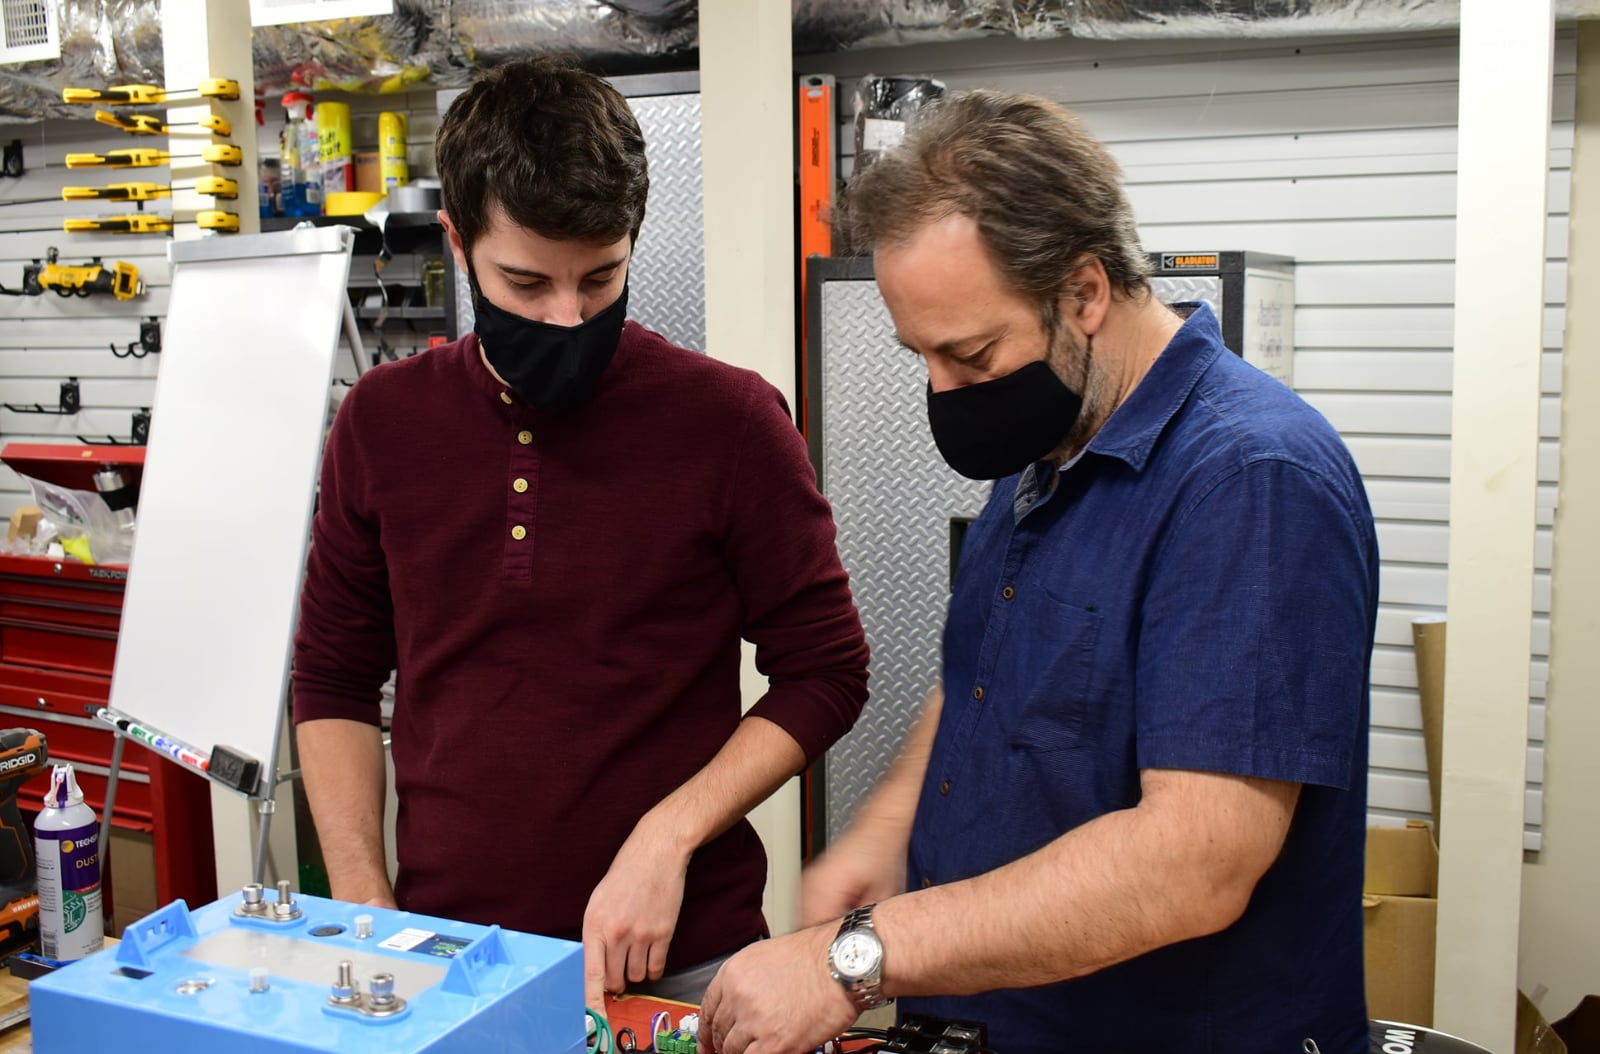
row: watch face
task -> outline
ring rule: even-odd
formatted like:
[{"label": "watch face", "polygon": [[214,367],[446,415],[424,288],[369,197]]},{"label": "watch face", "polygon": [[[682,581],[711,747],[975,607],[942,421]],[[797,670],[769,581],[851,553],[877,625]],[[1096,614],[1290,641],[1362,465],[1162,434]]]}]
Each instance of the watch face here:
[{"label": "watch face", "polygon": [[853,979],[859,979],[868,976],[876,970],[880,962],[882,951],[880,942],[870,934],[858,931],[845,934],[837,940],[833,948],[833,965],[840,975]]}]

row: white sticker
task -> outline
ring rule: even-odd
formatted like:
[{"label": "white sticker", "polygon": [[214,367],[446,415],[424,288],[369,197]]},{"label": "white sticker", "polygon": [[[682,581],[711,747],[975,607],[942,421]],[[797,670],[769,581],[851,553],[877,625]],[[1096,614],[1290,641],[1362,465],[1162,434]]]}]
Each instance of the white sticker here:
[{"label": "white sticker", "polygon": [[903,121],[877,118],[864,118],[862,149],[868,151],[882,151],[891,149],[899,145],[904,138],[906,126]]},{"label": "white sticker", "polygon": [[403,929],[380,943],[379,947],[392,950],[409,951],[423,943],[435,939],[436,933],[415,929]]},{"label": "white sticker", "polygon": [[1286,384],[1292,386],[1294,343],[1294,281],[1289,274],[1251,269],[1245,274],[1244,295],[1247,301],[1243,306],[1243,356],[1245,360]]}]

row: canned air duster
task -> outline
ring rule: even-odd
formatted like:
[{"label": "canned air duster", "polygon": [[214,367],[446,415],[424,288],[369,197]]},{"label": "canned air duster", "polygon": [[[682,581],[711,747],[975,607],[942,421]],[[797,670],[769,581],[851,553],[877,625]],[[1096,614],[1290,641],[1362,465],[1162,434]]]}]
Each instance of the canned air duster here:
[{"label": "canned air duster", "polygon": [[85,803],[71,764],[52,767],[50,786],[35,825],[41,955],[64,962],[80,959],[103,949],[103,929],[99,826],[92,808]]}]

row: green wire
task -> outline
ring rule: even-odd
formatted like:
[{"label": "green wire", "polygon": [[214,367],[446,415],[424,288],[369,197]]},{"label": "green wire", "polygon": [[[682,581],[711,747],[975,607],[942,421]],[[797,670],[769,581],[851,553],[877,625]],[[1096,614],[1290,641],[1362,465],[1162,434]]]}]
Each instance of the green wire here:
[{"label": "green wire", "polygon": [[[615,1050],[614,1037],[611,1029],[605,1017],[594,1010],[586,1007],[585,1013],[590,1022],[594,1024],[595,1028],[594,1042],[592,1046],[587,1047],[587,1054],[612,1054]],[[604,1040],[602,1047],[602,1036]]]}]

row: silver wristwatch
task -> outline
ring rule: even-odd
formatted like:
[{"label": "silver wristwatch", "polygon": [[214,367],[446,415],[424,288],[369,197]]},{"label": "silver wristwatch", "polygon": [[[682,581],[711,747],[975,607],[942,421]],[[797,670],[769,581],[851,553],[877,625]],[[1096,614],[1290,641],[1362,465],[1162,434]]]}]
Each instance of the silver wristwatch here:
[{"label": "silver wristwatch", "polygon": [[884,949],[873,923],[873,904],[854,909],[844,916],[840,929],[829,949],[828,964],[831,976],[841,984],[857,1007],[862,1010],[874,1009],[887,1002],[882,992]]}]

